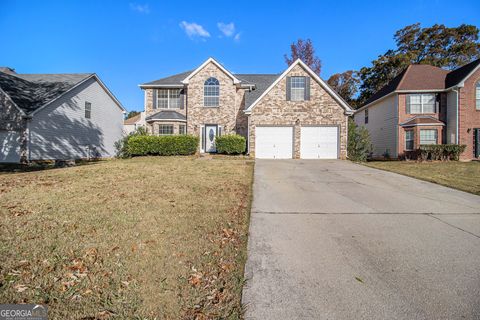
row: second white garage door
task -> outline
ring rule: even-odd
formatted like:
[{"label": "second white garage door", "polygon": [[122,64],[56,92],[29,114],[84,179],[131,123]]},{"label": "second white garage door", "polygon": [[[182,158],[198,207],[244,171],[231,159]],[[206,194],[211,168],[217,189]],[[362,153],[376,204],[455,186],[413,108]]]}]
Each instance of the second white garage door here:
[{"label": "second white garage door", "polygon": [[302,127],[301,130],[300,155],[302,159],[338,159],[338,127],[332,126],[319,126],[317,127]]},{"label": "second white garage door", "polygon": [[255,127],[255,157],[262,159],[291,159],[293,156],[292,150],[293,150],[293,127]]}]

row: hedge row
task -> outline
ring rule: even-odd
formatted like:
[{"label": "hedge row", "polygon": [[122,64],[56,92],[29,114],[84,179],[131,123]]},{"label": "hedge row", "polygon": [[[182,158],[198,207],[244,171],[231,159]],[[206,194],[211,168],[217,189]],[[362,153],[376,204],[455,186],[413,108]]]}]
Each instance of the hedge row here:
[{"label": "hedge row", "polygon": [[128,139],[126,148],[127,152],[130,156],[134,156],[157,155],[161,156],[184,155],[190,155],[196,153],[199,143],[199,138],[191,135],[181,135],[155,136],[139,135],[137,136],[133,136]]},{"label": "hedge row", "polygon": [[418,159],[423,161],[430,160],[439,160],[443,161],[452,160],[459,160],[460,154],[465,151],[466,145],[448,144],[443,145],[435,144],[430,145],[421,145],[417,151]]},{"label": "hedge row", "polygon": [[216,142],[216,148],[218,153],[229,154],[241,154],[245,152],[246,148],[246,139],[242,136],[234,134],[226,135],[216,137],[215,144]]}]

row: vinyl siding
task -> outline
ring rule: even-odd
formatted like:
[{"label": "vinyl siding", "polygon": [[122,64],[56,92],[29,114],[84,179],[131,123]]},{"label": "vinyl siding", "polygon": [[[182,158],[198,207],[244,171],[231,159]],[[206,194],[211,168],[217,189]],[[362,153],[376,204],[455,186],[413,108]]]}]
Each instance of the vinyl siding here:
[{"label": "vinyl siding", "polygon": [[457,127],[457,93],[453,91],[447,92],[447,100],[446,123],[446,143],[456,143]]},{"label": "vinyl siding", "polygon": [[373,146],[373,157],[383,157],[387,151],[392,158],[398,157],[397,146],[398,104],[397,95],[395,94],[369,107],[369,120],[367,125],[364,121],[365,115],[365,109],[355,114],[354,118],[355,122],[358,126],[365,126],[369,132]]},{"label": "vinyl siding", "polygon": [[[119,107],[96,80],[92,78],[52,103],[34,115],[28,126],[30,139],[29,150],[30,160],[60,159],[75,159],[93,157],[111,157],[115,155],[114,143],[122,137],[123,125],[123,113]],[[90,102],[92,106],[91,119],[85,118],[85,101]]]}]

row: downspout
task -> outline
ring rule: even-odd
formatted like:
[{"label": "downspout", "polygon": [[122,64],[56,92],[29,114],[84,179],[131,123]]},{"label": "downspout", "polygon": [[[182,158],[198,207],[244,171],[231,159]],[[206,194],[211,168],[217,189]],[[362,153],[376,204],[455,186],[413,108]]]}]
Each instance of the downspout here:
[{"label": "downspout", "polygon": [[456,103],[456,107],[455,105],[456,111],[456,131],[455,140],[456,144],[459,144],[459,91],[458,86],[457,88],[453,88],[452,91],[454,91],[456,95],[456,100],[455,98]]}]

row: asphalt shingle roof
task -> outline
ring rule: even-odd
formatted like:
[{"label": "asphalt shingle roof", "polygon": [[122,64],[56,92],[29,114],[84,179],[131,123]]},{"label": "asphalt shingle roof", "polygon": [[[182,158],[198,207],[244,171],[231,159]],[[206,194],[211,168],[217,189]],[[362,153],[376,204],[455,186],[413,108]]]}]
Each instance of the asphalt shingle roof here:
[{"label": "asphalt shingle roof", "polygon": [[146,118],[146,121],[155,120],[175,120],[186,121],[186,117],[184,115],[172,110],[163,110],[155,114],[151,115]]},{"label": "asphalt shingle roof", "polygon": [[471,72],[478,66],[480,65],[480,59],[478,59],[457,69],[452,71],[447,75],[446,79],[446,83],[445,87],[448,88],[456,85],[462,81]]},{"label": "asphalt shingle roof", "polygon": [[431,65],[410,65],[403,71],[368,99],[365,104],[366,105],[387,95],[397,90],[441,90],[449,88],[458,84],[468,76],[474,69],[480,65],[480,58],[474,61],[452,71],[445,70]]},{"label": "asphalt shingle roof", "polygon": [[236,77],[244,83],[253,84],[255,85],[255,89],[251,91],[245,91],[245,110],[262,95],[268,88],[281,74],[235,74]]},{"label": "asphalt shingle roof", "polygon": [[40,74],[36,75],[22,74],[16,74],[14,75],[0,72],[0,87],[15,103],[19,107],[27,114],[32,112],[69,90],[75,85],[82,81],[93,74]]},{"label": "asphalt shingle roof", "polygon": [[191,71],[188,71],[177,74],[163,78],[153,81],[142,84],[141,86],[147,86],[152,85],[156,86],[161,85],[176,85],[183,86],[182,80],[183,80],[188,77],[189,74],[193,72],[193,70],[189,70]]}]

